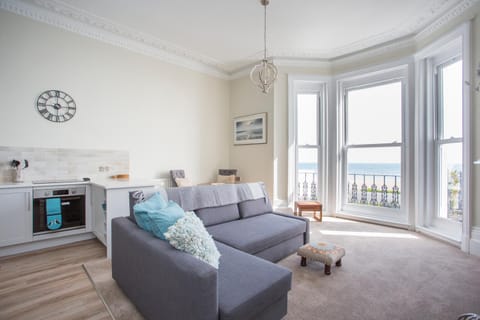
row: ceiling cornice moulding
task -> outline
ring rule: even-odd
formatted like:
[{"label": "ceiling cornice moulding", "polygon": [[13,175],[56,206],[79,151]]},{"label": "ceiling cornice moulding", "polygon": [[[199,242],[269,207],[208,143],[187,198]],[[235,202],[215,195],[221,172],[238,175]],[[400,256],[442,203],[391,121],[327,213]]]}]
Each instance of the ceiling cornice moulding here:
[{"label": "ceiling cornice moulding", "polygon": [[166,62],[177,65],[206,74],[224,79],[229,79],[229,73],[223,70],[220,63],[210,58],[193,53],[177,46],[119,25],[107,20],[82,11],[64,4],[58,1],[42,0],[34,0],[35,5],[18,0],[0,0],[0,8],[7,11],[41,22],[100,41],[116,46],[159,59]]},{"label": "ceiling cornice moulding", "polygon": [[[461,15],[478,2],[480,1],[480,0],[463,0],[458,4],[438,19],[431,23],[426,27],[415,35],[414,37],[416,41],[420,41],[424,40],[444,26],[449,22]],[[474,17],[473,13],[470,19]]]},{"label": "ceiling cornice moulding", "polygon": [[[159,59],[159,60],[222,79],[235,79],[248,75],[251,63],[232,71],[227,65],[221,62],[154,37],[126,27],[66,4],[59,0],[33,0],[29,2],[18,0],[0,0],[0,8],[7,11],[75,33],[138,53]],[[392,30],[324,53],[287,51],[281,52],[276,52],[274,60],[279,66],[312,68],[319,67],[332,67],[350,64],[385,53],[403,49],[427,38],[451,21],[464,13],[480,0],[462,0],[433,22],[425,26],[425,21],[444,10],[450,0],[443,0],[432,6],[429,14],[398,30]],[[399,39],[388,42],[388,35],[393,35]]]}]

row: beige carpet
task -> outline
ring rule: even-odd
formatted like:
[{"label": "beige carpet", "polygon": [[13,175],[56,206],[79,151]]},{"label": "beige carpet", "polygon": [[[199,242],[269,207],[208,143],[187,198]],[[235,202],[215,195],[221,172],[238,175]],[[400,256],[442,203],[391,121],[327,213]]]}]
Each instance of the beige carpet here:
[{"label": "beige carpet", "polygon": [[[383,319],[457,319],[458,315],[468,312],[480,313],[480,258],[466,255],[456,248],[412,232],[397,229],[327,217],[323,223],[311,221],[311,241],[329,241],[344,246],[347,252],[341,268],[333,267],[331,276],[324,275],[322,264],[313,262],[304,267],[299,266],[299,257],[292,255],[278,263],[293,271],[292,289],[289,294],[288,314],[285,320],[336,319],[363,319],[368,320]],[[98,292],[116,320],[142,318],[111,278],[111,266],[107,260],[85,264],[85,268]]]}]

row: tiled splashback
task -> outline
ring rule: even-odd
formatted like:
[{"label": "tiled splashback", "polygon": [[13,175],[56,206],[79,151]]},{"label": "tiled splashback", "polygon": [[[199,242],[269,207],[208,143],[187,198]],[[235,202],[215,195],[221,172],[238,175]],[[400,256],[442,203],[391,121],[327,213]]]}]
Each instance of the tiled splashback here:
[{"label": "tiled splashback", "polygon": [[129,174],[129,151],[95,150],[40,148],[0,147],[0,182],[14,182],[16,171],[10,166],[13,159],[21,161],[25,158],[29,163],[29,167],[23,171],[23,180],[26,181],[52,179],[64,179],[90,177],[91,178],[99,178],[108,177],[118,174]]}]

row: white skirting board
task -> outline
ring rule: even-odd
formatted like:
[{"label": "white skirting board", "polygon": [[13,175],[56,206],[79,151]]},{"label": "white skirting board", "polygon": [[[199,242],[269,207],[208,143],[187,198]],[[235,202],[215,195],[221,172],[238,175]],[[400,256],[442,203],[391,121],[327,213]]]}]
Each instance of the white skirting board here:
[{"label": "white skirting board", "polygon": [[0,248],[0,257],[6,256],[28,252],[47,248],[76,242],[96,238],[90,231],[86,233],[80,234],[62,237],[45,240],[36,241],[5,247]]}]

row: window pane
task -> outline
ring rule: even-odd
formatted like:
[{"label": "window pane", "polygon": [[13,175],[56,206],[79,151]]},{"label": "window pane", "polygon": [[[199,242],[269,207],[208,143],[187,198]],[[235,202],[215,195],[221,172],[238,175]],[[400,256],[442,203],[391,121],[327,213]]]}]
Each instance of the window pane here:
[{"label": "window pane", "polygon": [[361,144],[402,142],[402,89],[401,82],[392,83],[361,89],[352,90],[348,91],[347,102],[347,124],[348,144]]},{"label": "window pane", "polygon": [[440,145],[439,181],[439,185],[438,187],[440,191],[438,217],[445,218],[457,221],[462,221],[463,217],[462,184],[463,175],[462,174],[462,143],[453,143],[449,144]]},{"label": "window pane", "polygon": [[302,200],[317,200],[318,172],[318,150],[310,148],[298,148],[297,178],[296,195],[297,199]]},{"label": "window pane", "polygon": [[347,152],[347,202],[352,203],[384,207],[400,208],[401,180],[401,147],[386,147],[384,148],[361,148],[349,149]]},{"label": "window pane", "polygon": [[442,123],[443,133],[440,138],[462,137],[462,62],[461,60],[454,63],[440,67],[440,98],[440,102],[439,106],[443,109],[439,112],[442,114]]},{"label": "window pane", "polygon": [[318,99],[316,94],[298,94],[297,97],[297,141],[298,145],[317,145],[317,121],[318,117],[317,110],[318,112],[317,103]]}]

